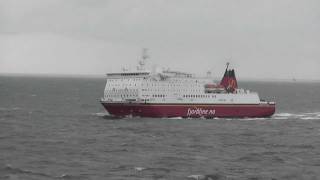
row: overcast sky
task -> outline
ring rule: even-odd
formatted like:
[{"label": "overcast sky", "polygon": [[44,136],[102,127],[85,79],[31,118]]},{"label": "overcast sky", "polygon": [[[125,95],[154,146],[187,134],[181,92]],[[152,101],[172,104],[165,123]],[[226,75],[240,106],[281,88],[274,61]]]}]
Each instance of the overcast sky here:
[{"label": "overcast sky", "polygon": [[273,79],[320,79],[320,0],[314,0],[0,0],[0,73],[36,73],[59,74],[103,74],[110,71],[114,72],[125,66],[135,67],[143,47],[149,48],[150,64],[200,74],[212,69],[215,76],[222,76],[227,60],[236,70],[238,78]]}]

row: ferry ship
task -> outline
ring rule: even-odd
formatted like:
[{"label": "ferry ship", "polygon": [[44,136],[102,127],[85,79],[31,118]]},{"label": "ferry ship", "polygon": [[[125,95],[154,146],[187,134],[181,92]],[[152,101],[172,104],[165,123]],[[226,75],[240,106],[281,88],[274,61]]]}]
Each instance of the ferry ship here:
[{"label": "ferry ship", "polygon": [[219,83],[215,83],[212,77],[198,77],[190,73],[168,70],[162,70],[158,72],[146,70],[145,63],[148,56],[145,50],[137,67],[134,71],[123,70],[122,72],[107,74],[104,96],[101,100],[101,103],[111,116],[120,117],[124,117],[128,116],[135,117],[153,117],[157,118],[168,117],[197,118],[201,117],[208,118],[235,118],[258,117],[269,117],[273,115],[275,111],[275,102],[271,102],[260,99],[258,93],[239,88],[234,69],[229,69],[229,64],[228,62],[222,79]]}]

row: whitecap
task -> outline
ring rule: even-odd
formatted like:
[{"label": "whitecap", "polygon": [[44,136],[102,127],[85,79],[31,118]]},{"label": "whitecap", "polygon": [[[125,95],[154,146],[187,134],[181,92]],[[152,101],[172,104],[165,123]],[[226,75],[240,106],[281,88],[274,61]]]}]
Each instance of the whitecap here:
[{"label": "whitecap", "polygon": [[293,116],[295,114],[287,113],[277,113],[279,114],[275,114],[274,116],[287,117]]},{"label": "whitecap", "polygon": [[133,168],[137,171],[142,171],[146,169],[147,168],[141,167],[135,167]]},{"label": "whitecap", "polygon": [[67,174],[61,174],[63,175],[57,177],[55,178],[62,179],[77,179],[75,176]]},{"label": "whitecap", "polygon": [[314,117],[308,116],[310,117],[303,117],[300,119],[305,120],[311,120],[320,119],[319,117]]},{"label": "whitecap", "polygon": [[131,114],[127,115],[126,116],[125,114],[124,119],[132,119],[134,116]]},{"label": "whitecap", "polygon": [[296,114],[295,117],[304,117],[308,115],[304,113],[305,114]]},{"label": "whitecap", "polygon": [[191,176],[187,176],[187,178],[197,180],[201,180],[205,178],[205,175],[189,175]]},{"label": "whitecap", "polygon": [[110,114],[106,112],[99,112],[97,113],[92,113],[92,115],[100,117],[108,116]]},{"label": "whitecap", "polygon": [[320,112],[307,112],[309,113],[304,113],[308,115],[313,115],[320,114]]},{"label": "whitecap", "polygon": [[5,107],[0,107],[0,111],[16,111],[22,109],[19,107],[7,108]]},{"label": "whitecap", "polygon": [[184,119],[181,117],[171,117],[169,118],[165,118],[168,119]]},{"label": "whitecap", "polygon": [[230,121],[237,120],[234,118],[221,118],[221,120],[225,120]]},{"label": "whitecap", "polygon": [[276,117],[272,119],[281,120],[288,119],[288,117]]},{"label": "whitecap", "polygon": [[69,176],[70,175],[65,174],[61,174],[63,175],[57,177],[61,178],[65,178]]},{"label": "whitecap", "polygon": [[240,118],[240,120],[263,120],[272,119],[269,117],[249,117],[245,118]]}]

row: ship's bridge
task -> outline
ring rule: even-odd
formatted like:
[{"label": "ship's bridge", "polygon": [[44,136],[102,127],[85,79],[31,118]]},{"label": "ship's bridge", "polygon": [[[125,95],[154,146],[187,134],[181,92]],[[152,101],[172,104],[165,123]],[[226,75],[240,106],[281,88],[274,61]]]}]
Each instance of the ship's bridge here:
[{"label": "ship's bridge", "polygon": [[174,71],[166,70],[161,73],[164,75],[166,75],[170,77],[177,77],[190,78],[194,76],[192,74],[178,71]]}]

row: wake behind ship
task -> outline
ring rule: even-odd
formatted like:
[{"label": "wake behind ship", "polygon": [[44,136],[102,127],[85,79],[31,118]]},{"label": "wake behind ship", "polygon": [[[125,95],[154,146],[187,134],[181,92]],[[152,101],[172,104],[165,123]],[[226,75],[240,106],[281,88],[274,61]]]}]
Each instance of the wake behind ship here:
[{"label": "wake behind ship", "polygon": [[144,53],[138,67],[135,71],[125,71],[117,73],[108,73],[104,92],[104,96],[100,101],[110,115],[118,117],[132,116],[145,117],[173,117],[194,118],[203,117],[207,118],[222,117],[236,117],[240,118],[249,117],[268,117],[273,115],[275,111],[275,102],[269,102],[260,100],[258,93],[238,88],[238,84],[236,78],[234,69],[228,69],[228,63],[223,77],[220,83],[214,83],[213,79],[209,77],[196,77],[189,73],[167,70],[163,70],[160,72],[152,72],[145,69],[145,61],[148,56]]}]

